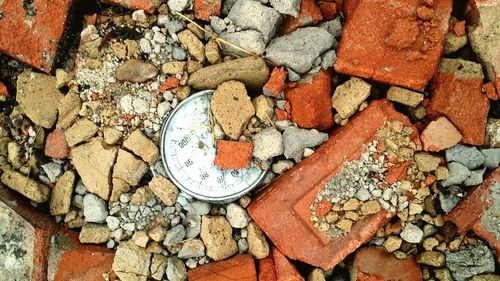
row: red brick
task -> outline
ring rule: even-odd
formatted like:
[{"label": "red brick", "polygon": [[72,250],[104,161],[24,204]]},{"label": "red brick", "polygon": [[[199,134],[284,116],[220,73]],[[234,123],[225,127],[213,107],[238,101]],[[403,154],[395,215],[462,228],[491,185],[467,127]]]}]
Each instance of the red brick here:
[{"label": "red brick", "polygon": [[304,279],[296,269],[294,265],[276,248],[273,248],[273,253],[274,263],[276,271],[276,281],[304,281]]},{"label": "red brick", "polygon": [[[3,229],[7,228],[7,233],[15,233],[16,229],[23,231],[23,240],[28,242],[21,245],[26,248],[19,249],[18,253],[23,253],[32,255],[32,263],[23,266],[23,273],[31,275],[31,280],[47,280],[48,262],[48,254],[52,235],[56,233],[60,228],[55,222],[51,216],[45,215],[39,210],[37,210],[20,197],[0,185],[0,212],[8,215],[13,222],[2,226]],[[22,257],[18,257],[19,263]],[[2,276],[9,279],[9,277]],[[25,278],[18,276],[22,279]]]},{"label": "red brick", "polygon": [[340,11],[340,9],[337,3],[329,2],[323,2],[319,4],[319,7],[321,11],[322,15],[325,20],[331,20],[337,17]]},{"label": "red brick", "polygon": [[351,280],[368,281],[383,281],[387,280],[412,281],[418,281],[422,280],[422,274],[419,267],[412,257],[410,256],[402,260],[398,259],[394,255],[376,247],[366,247],[357,251],[354,260],[353,266],[351,270]]},{"label": "red brick", "polygon": [[48,135],[46,140],[44,152],[46,156],[58,159],[63,159],[68,157],[70,153],[70,149],[67,142],[64,132],[65,131],[60,129],[56,129]]},{"label": "red brick", "polygon": [[417,90],[423,90],[427,83],[434,76],[442,50],[445,35],[448,30],[448,23],[452,7],[452,0],[435,1],[433,6],[435,17],[430,22],[430,27],[425,29],[416,13],[416,8],[422,4],[422,0],[400,0],[394,1],[374,0],[372,1],[346,1],[349,10],[338,49],[335,68],[337,72],[361,77],[392,85],[398,85]]},{"label": "red brick", "polygon": [[456,22],[453,26],[453,29],[454,33],[458,36],[464,36],[466,31],[465,28],[465,21],[458,21],[460,22]]},{"label": "red brick", "polygon": [[213,164],[223,169],[241,169],[246,168],[249,166],[252,156],[253,148],[253,144],[249,142],[229,141],[225,140],[217,140],[217,151],[216,156]]},{"label": "red brick", "polygon": [[275,109],[275,114],[276,118],[278,121],[283,120],[288,120],[289,118],[287,111],[276,108]]},{"label": "red brick", "polygon": [[344,0],[343,3],[342,11],[343,11],[348,21],[351,18],[357,6],[357,4],[361,1],[359,0]]},{"label": "red brick", "polygon": [[62,0],[58,1],[42,0],[33,0],[34,5],[33,9],[27,9],[23,8],[23,1],[0,1],[0,8],[3,16],[0,21],[0,51],[9,55],[16,59],[28,64],[47,73],[51,72],[56,54],[58,45],[63,33],[65,27],[67,16],[72,0]]},{"label": "red brick", "polygon": [[[432,93],[430,103],[427,108],[427,112],[431,118],[435,118],[439,116],[445,116],[461,133],[463,137],[463,142],[472,145],[480,145],[484,144],[484,140],[489,104],[488,97],[482,93],[482,84],[483,78],[482,73],[478,73],[469,77],[463,77],[463,70],[475,67],[480,72],[482,66],[471,62],[460,60],[455,60],[443,59],[440,68],[433,81],[432,86]],[[444,68],[441,66],[448,63],[453,65],[453,69]]]},{"label": "red brick", "polygon": [[195,16],[197,19],[206,20],[206,21],[210,20],[211,15],[212,16],[220,16],[221,12],[221,10],[222,0],[195,0],[194,7],[195,12]]},{"label": "red brick", "polygon": [[328,70],[322,70],[307,82],[299,83],[293,88],[287,88],[284,95],[290,104],[291,119],[300,127],[305,128],[314,128],[320,130],[326,130],[333,126],[334,122],[331,106],[331,96],[332,92],[331,83],[331,72]]},{"label": "red brick", "polygon": [[75,281],[104,281],[102,275],[111,271],[114,258],[114,252],[108,249],[104,246],[90,245],[84,245],[79,243],[78,238],[78,233],[71,231],[65,231],[56,235],[52,238],[55,242],[52,246],[51,253],[51,257],[50,261],[52,262],[50,269],[54,270],[52,273],[49,269],[49,276],[53,276],[53,281],[64,281],[68,280]]},{"label": "red brick", "polygon": [[444,216],[444,220],[453,222],[457,227],[458,234],[464,234],[471,229],[474,223],[479,220],[484,211],[488,209],[494,202],[487,198],[490,196],[492,187],[500,182],[500,168],[498,168],[485,179],[481,185],[470,191],[464,199],[449,213]]},{"label": "red brick", "polygon": [[165,81],[160,87],[159,91],[162,93],[168,90],[178,87],[180,84],[180,80],[173,76],[169,76]]},{"label": "red brick", "polygon": [[234,257],[229,259],[204,265],[188,271],[188,281],[257,281],[257,276],[253,256],[246,254],[239,254]]},{"label": "red brick", "polygon": [[332,203],[325,199],[322,199],[316,206],[316,216],[320,219],[321,219],[329,212],[333,205]]},{"label": "red brick", "polygon": [[315,0],[302,0],[300,9],[297,17],[287,16],[284,22],[282,31],[284,35],[292,32],[303,26],[315,25],[323,19],[322,13],[319,7],[316,5]]},{"label": "red brick", "polygon": [[423,130],[421,134],[421,138],[423,145],[424,150],[437,152],[451,147],[455,145],[461,141],[462,137],[460,133],[446,117],[439,117],[434,121],[430,122],[427,127]]},{"label": "red brick", "polygon": [[141,10],[141,9],[150,14],[154,12],[155,10],[155,6],[153,0],[104,0],[104,2],[111,4],[119,5],[128,9],[135,10]]},{"label": "red brick", "polygon": [[411,164],[410,161],[406,161],[397,164],[388,168],[386,175],[385,180],[388,184],[392,184],[400,180],[402,180],[406,178],[407,174],[407,170],[410,164]]},{"label": "red brick", "polygon": [[259,269],[258,280],[261,281],[277,281],[275,265],[274,264],[274,259],[272,255],[268,255],[268,256],[260,260],[259,261]]},{"label": "red brick", "polygon": [[7,88],[0,80],[0,96],[9,97],[9,93]]},{"label": "red brick", "polygon": [[487,95],[489,99],[494,100],[498,100],[499,98],[499,97],[495,88],[495,87],[494,83],[490,82],[489,82],[483,85],[483,92]]},{"label": "red brick", "polygon": [[284,90],[286,85],[285,82],[287,76],[287,72],[284,69],[284,67],[275,67],[273,70],[269,79],[266,83],[263,88],[264,93],[269,96],[279,97],[280,92]]},{"label": "red brick", "polygon": [[[319,191],[323,189],[325,185],[339,170],[344,162],[360,158],[363,145],[373,140],[377,131],[390,121],[400,120],[407,126],[412,126],[407,117],[396,111],[388,100],[374,100],[363,111],[355,115],[347,125],[336,129],[327,142],[317,149],[314,154],[280,176],[259,193],[248,208],[250,215],[282,253],[292,259],[302,261],[327,270],[332,268],[364,243],[373,237],[377,230],[390,220],[384,210],[370,216],[353,225],[351,232],[344,236],[331,241],[315,228],[310,220],[311,212],[310,207]],[[419,144],[417,129],[411,137]]]}]

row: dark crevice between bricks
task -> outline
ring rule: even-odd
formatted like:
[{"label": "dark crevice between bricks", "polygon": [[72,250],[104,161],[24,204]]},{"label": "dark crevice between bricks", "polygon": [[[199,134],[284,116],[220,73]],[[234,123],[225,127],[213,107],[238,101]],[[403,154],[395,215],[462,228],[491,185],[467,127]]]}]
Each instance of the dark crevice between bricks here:
[{"label": "dark crevice between bricks", "polygon": [[35,17],[37,13],[36,12],[34,0],[23,0],[23,8],[25,13],[24,14],[24,18],[29,21],[30,21]]}]

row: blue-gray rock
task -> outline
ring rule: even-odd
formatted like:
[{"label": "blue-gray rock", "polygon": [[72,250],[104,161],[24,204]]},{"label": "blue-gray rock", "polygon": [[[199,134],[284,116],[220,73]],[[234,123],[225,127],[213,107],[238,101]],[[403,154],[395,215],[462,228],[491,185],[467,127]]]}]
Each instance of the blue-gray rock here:
[{"label": "blue-gray rock", "polygon": [[173,281],[184,281],[187,279],[186,272],[186,268],[184,262],[176,256],[173,256],[168,258],[167,268],[166,273],[168,280]]},{"label": "blue-gray rock", "polygon": [[325,30],[331,34],[336,38],[340,37],[342,33],[342,26],[341,22],[340,17],[338,17],[332,20],[323,22],[319,24],[319,27]]},{"label": "blue-gray rock", "polygon": [[255,30],[261,33],[265,43],[269,42],[276,32],[282,17],[277,11],[258,2],[251,0],[238,0],[232,7],[227,17],[237,26],[243,29],[248,29]]},{"label": "blue-gray rock", "polygon": [[481,150],[481,151],[485,158],[484,165],[485,167],[489,169],[493,169],[499,166],[500,160],[500,148],[493,148],[489,149],[485,149]]},{"label": "blue-gray rock", "polygon": [[484,168],[477,170],[473,170],[469,176],[463,183],[466,186],[473,186],[478,185],[482,183],[484,174],[486,170],[485,166]]},{"label": "blue-gray rock", "polygon": [[483,214],[481,218],[481,224],[490,232],[495,234],[497,240],[500,240],[500,225],[499,221],[500,215],[500,182],[495,184],[489,187],[491,192],[488,199],[489,201],[493,201],[493,203]]},{"label": "blue-gray rock", "polygon": [[201,217],[200,215],[192,214],[187,214],[186,218],[184,219],[182,223],[185,227],[186,231],[186,238],[193,238],[197,237],[200,233],[201,229]]},{"label": "blue-gray rock", "polygon": [[311,69],[316,58],[326,51],[331,48],[335,39],[330,33],[318,27],[307,27],[305,28],[301,28],[291,33],[281,37],[275,38],[268,47],[265,53],[265,57],[274,63],[281,66],[284,65],[298,73],[306,73]]},{"label": "blue-gray rock", "polygon": [[446,265],[451,272],[456,281],[461,281],[467,280],[471,277],[483,273],[491,273],[495,271],[495,262],[494,257],[490,249],[482,243],[477,243],[479,244],[461,247],[459,251],[455,252],[445,251],[446,259]]},{"label": "blue-gray rock", "polygon": [[467,146],[460,144],[458,144],[453,147],[445,150],[445,155],[447,162],[457,162],[462,164],[469,169],[475,169],[483,164],[485,160],[484,156],[476,147],[472,146]]},{"label": "blue-gray rock", "polygon": [[215,16],[212,16],[210,20],[210,25],[214,32],[218,34],[219,34],[224,31],[227,27],[227,26],[224,20],[219,17]]},{"label": "blue-gray rock", "polygon": [[293,159],[298,162],[302,159],[305,148],[310,148],[315,147],[323,143],[328,140],[328,134],[320,132],[315,129],[310,130],[302,129],[298,128],[294,126],[289,126],[291,127],[287,127],[283,133],[283,140],[284,154],[287,159]]},{"label": "blue-gray rock", "polygon": [[209,213],[210,211],[210,204],[205,202],[197,201],[193,201],[195,202],[191,202],[185,205],[184,208],[188,213],[196,215],[205,215]]},{"label": "blue-gray rock", "polygon": [[324,69],[332,68],[336,61],[336,51],[334,50],[328,50],[322,55],[321,66]]},{"label": "blue-gray rock", "polygon": [[83,211],[86,223],[87,222],[104,223],[108,215],[108,212],[105,201],[98,196],[91,193],[87,193],[83,198]]},{"label": "blue-gray rock", "polygon": [[[220,33],[219,37],[239,47],[256,54],[260,55],[264,52],[266,45],[260,32],[253,30],[244,30],[246,31],[233,32],[235,33],[224,32]],[[238,49],[224,43],[222,47],[223,54],[235,54],[241,56],[248,56],[248,54]]]},{"label": "blue-gray rock", "polygon": [[457,162],[452,162],[447,164],[447,167],[449,171],[449,177],[441,182],[442,186],[446,187],[448,186],[455,185],[459,185],[469,177],[471,173],[467,167]]},{"label": "blue-gray rock", "polygon": [[192,0],[168,0],[167,3],[169,8],[172,13],[181,12],[188,8],[194,1]]},{"label": "blue-gray rock", "polygon": [[301,3],[301,0],[269,0],[269,2],[273,8],[282,14],[284,14],[289,15],[294,17],[298,16]]},{"label": "blue-gray rock", "polygon": [[442,210],[447,213],[449,212],[461,201],[465,194],[464,193],[458,186],[451,186],[439,193],[439,197],[440,205]]},{"label": "blue-gray rock", "polygon": [[165,239],[163,244],[166,246],[172,246],[176,245],[180,242],[185,238],[186,233],[185,229],[183,225],[176,225],[176,226],[170,229],[166,232]]}]

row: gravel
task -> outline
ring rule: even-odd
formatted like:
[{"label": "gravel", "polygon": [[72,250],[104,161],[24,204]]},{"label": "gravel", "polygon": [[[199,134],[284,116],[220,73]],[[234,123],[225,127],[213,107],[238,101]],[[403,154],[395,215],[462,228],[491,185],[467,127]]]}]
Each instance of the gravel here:
[{"label": "gravel", "polygon": [[87,193],[83,198],[83,208],[85,220],[86,222],[105,223],[108,213],[105,201],[96,195],[91,193]]},{"label": "gravel", "polygon": [[189,214],[198,215],[200,215],[199,216],[208,214],[210,211],[210,204],[205,202],[197,201],[193,201],[195,202],[191,202],[185,205],[184,208]]},{"label": "gravel", "polygon": [[254,145],[253,156],[263,161],[265,161],[277,156],[281,155],[284,151],[283,146],[283,139],[281,133],[276,129],[272,127],[268,127],[253,136],[253,143]]},{"label": "gravel", "polygon": [[166,234],[164,242],[165,247],[166,246],[172,246],[176,245],[184,239],[186,235],[186,233],[185,229],[183,225],[177,225],[167,231]]},{"label": "gravel", "polygon": [[447,164],[447,167],[449,171],[449,175],[447,179],[444,180],[440,183],[444,186],[459,185],[469,177],[471,173],[468,169],[467,167],[460,163],[456,162],[451,162]]},{"label": "gravel", "polygon": [[230,203],[226,208],[226,218],[230,224],[233,228],[245,228],[248,224],[251,219],[250,218],[246,210],[242,208],[239,204],[234,203]]},{"label": "gravel", "polygon": [[419,243],[422,241],[424,234],[422,230],[417,226],[413,224],[407,224],[401,233],[400,236],[404,241],[411,243]]}]

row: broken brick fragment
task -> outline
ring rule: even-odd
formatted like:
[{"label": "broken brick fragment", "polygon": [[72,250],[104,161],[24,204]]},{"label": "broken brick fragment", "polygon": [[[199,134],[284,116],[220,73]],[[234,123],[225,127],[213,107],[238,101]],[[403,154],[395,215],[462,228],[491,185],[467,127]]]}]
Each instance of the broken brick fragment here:
[{"label": "broken brick fragment", "polygon": [[319,73],[311,77],[309,81],[298,83],[296,87],[292,88],[287,88],[285,91],[285,97],[288,101],[290,105],[290,112],[292,121],[296,123],[300,127],[310,129],[326,130],[333,126],[334,122],[331,106],[331,96],[332,92],[331,83],[331,72],[328,70],[321,70]]},{"label": "broken brick fragment", "polygon": [[464,36],[466,31],[465,26],[465,21],[458,21],[460,22],[456,22],[453,26],[453,29],[454,33],[458,36]]},{"label": "broken brick fragment", "polygon": [[[452,0],[436,1],[432,7],[432,11],[422,9],[419,16],[427,19],[423,21],[428,24],[428,28],[423,28],[419,23],[416,10],[421,6],[421,0],[397,0],[395,3],[383,0],[374,1],[345,1],[344,8],[349,10],[337,52],[336,71],[340,73],[371,79],[383,83],[402,86],[416,90],[422,90],[435,73],[442,50],[452,7]],[[376,18],[372,15],[376,13]]]},{"label": "broken brick fragment", "polygon": [[489,99],[494,100],[498,100],[499,98],[499,97],[495,88],[495,87],[494,83],[490,82],[489,82],[483,85],[483,92],[487,95]]},{"label": "broken brick fragment", "polygon": [[492,224],[498,223],[498,219],[496,216],[495,211],[489,212],[494,203],[498,207],[498,196],[500,181],[500,168],[496,168],[483,182],[483,183],[467,194],[465,198],[447,214],[443,217],[445,221],[452,221],[457,227],[457,231],[461,236],[471,229],[480,237],[488,242],[490,246],[497,251],[497,258],[500,260],[498,256],[500,252],[500,242],[497,238],[498,233],[495,234],[494,225],[492,229]]},{"label": "broken brick fragment", "polygon": [[198,19],[202,20],[209,21],[211,16],[220,16],[221,12],[222,0],[195,0],[194,5],[195,17]]},{"label": "broken brick fragment", "polygon": [[215,262],[202,266],[200,266],[187,272],[188,280],[193,281],[257,281],[257,275],[253,257],[247,254],[239,254],[231,258],[226,260]]},{"label": "broken brick fragment", "polygon": [[408,281],[416,281],[423,280],[421,271],[418,265],[410,255],[404,259],[398,259],[393,254],[381,249],[374,247],[367,247],[357,251],[354,260],[353,266],[351,272],[352,280],[369,281],[387,281],[391,280]]},{"label": "broken brick fragment", "polygon": [[155,11],[155,7],[154,2],[153,0],[104,0],[104,2],[111,4],[117,5],[133,10],[143,10],[148,13],[151,14]]},{"label": "broken brick fragment", "polygon": [[432,84],[432,93],[430,103],[426,110],[431,119],[440,116],[445,116],[461,133],[463,137],[463,142],[472,145],[483,145],[484,141],[487,118],[489,107],[489,101],[487,96],[482,93],[482,87],[483,75],[481,65],[473,62],[459,59],[442,59],[438,70]]},{"label": "broken brick fragment", "polygon": [[338,4],[337,3],[329,2],[323,2],[319,4],[319,8],[322,14],[324,20],[332,20],[337,17],[340,11],[340,8]]},{"label": "broken brick fragment", "polygon": [[434,121],[430,122],[425,129],[421,132],[421,141],[422,141],[424,150],[437,152],[451,147],[455,145],[461,141],[462,137],[461,133],[455,127],[446,117],[439,117]]},{"label": "broken brick fragment", "polygon": [[0,81],[0,96],[7,97],[9,97],[9,95],[7,87]]},{"label": "broken brick fragment", "polygon": [[173,76],[169,76],[165,81],[160,87],[159,91],[162,93],[168,90],[178,87],[180,84],[180,80]]},{"label": "broken brick fragment", "polygon": [[286,86],[285,81],[287,76],[287,72],[284,69],[284,67],[275,67],[273,70],[269,79],[264,86],[263,89],[264,94],[268,96],[278,97],[280,93],[280,92],[284,90]]},{"label": "broken brick fragment", "polygon": [[47,73],[51,72],[55,60],[57,49],[65,28],[68,13],[73,0],[62,0],[58,1],[40,0],[31,0],[29,5],[24,4],[25,1],[0,1],[0,9],[1,13],[0,22],[0,51],[7,54],[16,59],[41,70]]},{"label": "broken brick fragment", "polygon": [[[376,137],[376,132],[388,122],[399,120],[406,126],[412,127],[408,118],[394,109],[391,102],[387,100],[374,100],[364,110],[354,116],[347,125],[334,130],[327,142],[317,149],[315,153],[284,173],[259,193],[248,208],[249,214],[281,252],[291,259],[302,261],[327,270],[332,268],[376,234],[377,230],[388,222],[390,218],[384,210],[369,216],[353,225],[351,231],[345,235],[331,241],[317,229],[310,220],[312,211],[310,207],[316,196],[339,170],[346,161],[354,160],[360,157],[363,145],[373,141]],[[411,138],[419,143],[417,130],[415,128]]]},{"label": "broken brick fragment", "polygon": [[46,156],[58,159],[62,159],[67,158],[70,154],[70,149],[67,142],[65,135],[64,130],[60,129],[55,129],[53,132],[49,133],[46,140],[44,152]]},{"label": "broken brick fragment", "polygon": [[282,109],[275,108],[275,115],[277,120],[279,121],[284,120],[288,120],[289,118],[288,113],[284,110],[280,110]]},{"label": "broken brick fragment", "polygon": [[321,219],[329,212],[333,205],[332,203],[325,199],[324,199],[319,202],[319,203],[315,205],[316,209],[316,214],[317,218]]},{"label": "broken brick fragment", "polygon": [[280,280],[295,281],[304,281],[304,278],[300,274],[295,267],[277,248],[273,248],[272,254],[273,254],[275,268],[276,270],[276,279],[282,281]]},{"label": "broken brick fragment", "polygon": [[407,171],[410,164],[410,161],[406,161],[404,162],[398,163],[395,165],[388,168],[387,171],[386,175],[385,180],[388,184],[392,184],[398,181],[405,179],[407,175]]},{"label": "broken brick fragment", "polygon": [[225,140],[217,140],[217,153],[213,164],[223,169],[241,169],[246,168],[249,166],[252,156],[253,148],[253,144],[249,142],[229,141]]},{"label": "broken brick fragment", "polygon": [[269,281],[277,281],[275,265],[274,264],[274,259],[272,255],[268,255],[268,256],[260,260],[259,261],[259,269],[258,280]]},{"label": "broken brick fragment", "polygon": [[312,25],[315,25],[323,19],[322,13],[319,7],[316,5],[315,0],[302,0],[298,16],[296,17],[291,16],[287,16],[284,22],[282,31],[284,35],[290,33],[301,27]]}]

